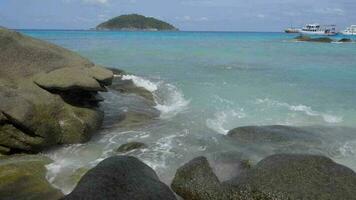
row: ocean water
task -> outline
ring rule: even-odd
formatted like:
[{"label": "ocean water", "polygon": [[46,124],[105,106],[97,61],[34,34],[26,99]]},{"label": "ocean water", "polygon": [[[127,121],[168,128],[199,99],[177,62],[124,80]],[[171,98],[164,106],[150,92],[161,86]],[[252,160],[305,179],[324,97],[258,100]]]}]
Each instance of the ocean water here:
[{"label": "ocean water", "polygon": [[[334,43],[328,44],[318,43],[296,42],[291,39],[296,36],[282,33],[218,32],[105,32],[83,31],[38,31],[24,30],[23,33],[54,43],[77,52],[96,63],[115,68],[119,68],[134,74],[124,77],[133,80],[135,84],[154,92],[157,104],[156,108],[161,112],[160,118],[142,127],[131,129],[113,128],[101,130],[89,143],[65,146],[46,152],[55,162],[49,165],[48,179],[67,194],[75,185],[73,174],[77,169],[90,168],[108,156],[115,155],[115,149],[128,141],[141,141],[147,144],[149,148],[127,153],[141,159],[156,170],[161,179],[169,184],[174,175],[175,170],[181,165],[194,157],[202,155],[213,158],[223,152],[234,152],[255,163],[266,156],[277,153],[306,153],[327,155],[336,161],[356,170],[356,43]],[[245,144],[230,140],[225,136],[229,130],[240,126],[263,125],[278,125],[306,126],[318,135],[321,145],[300,148],[277,144]],[[101,106],[109,115],[121,112],[126,109],[137,109],[142,106],[142,102],[134,100],[132,96],[123,96],[111,91],[103,96],[107,99]]]}]

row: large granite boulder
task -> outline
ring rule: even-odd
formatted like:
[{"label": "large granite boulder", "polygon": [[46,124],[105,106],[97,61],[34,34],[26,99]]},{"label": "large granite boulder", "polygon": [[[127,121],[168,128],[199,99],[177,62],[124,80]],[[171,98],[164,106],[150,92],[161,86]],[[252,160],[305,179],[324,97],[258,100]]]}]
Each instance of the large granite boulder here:
[{"label": "large granite boulder", "polygon": [[35,200],[40,199],[57,200],[63,196],[60,190],[53,188],[50,183],[46,179],[46,170],[45,165],[50,163],[52,161],[47,158],[42,156],[28,155],[18,155],[14,156],[8,156],[0,157],[0,199],[5,200]]},{"label": "large granite boulder", "polygon": [[218,178],[214,173],[208,162],[208,160],[204,157],[197,157],[189,162],[178,169],[174,178],[171,185],[172,190],[176,192],[180,196],[184,199],[189,200],[199,200],[228,199],[230,194],[225,191],[220,182]]},{"label": "large granite boulder", "polygon": [[79,143],[89,140],[93,132],[100,127],[104,115],[98,108],[98,103],[103,100],[98,95],[98,91],[106,91],[105,86],[110,85],[113,75],[111,71],[95,65],[86,59],[73,52],[49,43],[23,35],[17,32],[8,30],[0,27],[0,135],[0,153],[9,154],[19,152],[37,152],[47,147],[58,144]]},{"label": "large granite boulder", "polygon": [[160,181],[156,174],[151,168],[134,157],[122,156],[117,156],[106,159],[97,166],[84,175],[73,192],[64,198],[66,200],[75,200],[79,199],[94,200],[100,199],[113,200],[119,199],[122,200],[158,200],[162,199],[169,200],[174,200],[176,199],[172,191],[164,184]]},{"label": "large granite boulder", "polygon": [[268,157],[261,161],[254,167],[244,175],[233,179],[228,182],[234,186],[248,185],[256,190],[266,193],[272,193],[276,194],[282,199],[292,199],[319,200],[342,199],[347,199],[349,200],[356,199],[356,173],[350,169],[334,162],[327,157],[311,155],[302,155],[280,154]]},{"label": "large granite boulder", "polygon": [[245,170],[236,177],[224,182],[220,182],[213,172],[206,158],[202,157],[196,158],[179,168],[172,183],[172,189],[185,200],[209,200],[218,199],[225,200],[239,199],[244,200],[249,199],[253,200],[268,199],[283,199],[296,200],[303,199],[307,200],[356,199],[356,173],[344,166],[337,164],[327,157],[310,155],[284,154],[278,154],[266,158],[250,169]]}]

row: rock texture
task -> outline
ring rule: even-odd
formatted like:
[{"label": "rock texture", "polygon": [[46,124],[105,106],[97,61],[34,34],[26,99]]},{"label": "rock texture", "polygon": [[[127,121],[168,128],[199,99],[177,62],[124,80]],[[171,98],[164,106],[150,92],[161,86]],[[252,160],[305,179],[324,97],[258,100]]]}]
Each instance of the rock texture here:
[{"label": "rock texture", "polygon": [[297,41],[312,42],[328,43],[330,43],[334,41],[330,38],[326,37],[314,38],[307,36],[302,35],[300,36],[299,36],[295,38]]},{"label": "rock texture", "polygon": [[79,200],[77,199],[94,200],[100,199],[113,200],[119,199],[122,200],[158,200],[162,199],[169,200],[175,200],[176,198],[169,188],[159,180],[155,172],[149,167],[134,157],[121,156],[117,156],[106,159],[97,166],[84,175],[84,176],[80,181],[74,191],[64,198],[66,200]]},{"label": "rock texture", "polygon": [[97,92],[106,90],[105,86],[109,85],[113,77],[112,72],[96,65],[75,53],[52,44],[32,38],[0,27],[0,144],[0,153],[9,154],[19,152],[37,152],[47,147],[57,144],[78,143],[87,141],[95,130],[101,126],[103,114],[97,107],[102,98],[98,97]]},{"label": "rock texture", "polygon": [[218,199],[222,200],[229,199],[260,199],[319,200],[342,199],[356,199],[356,173],[344,166],[337,164],[327,157],[310,155],[282,154],[267,157],[258,163],[257,165],[226,182],[219,182],[209,165],[208,161],[203,157],[196,158],[183,166],[179,168],[172,183],[172,189],[185,200],[209,200]]},{"label": "rock texture", "polygon": [[138,142],[130,142],[125,144],[124,144],[120,146],[117,150],[118,153],[125,153],[133,150],[145,148],[147,147],[144,143]]},{"label": "rock texture", "polygon": [[40,199],[57,200],[63,196],[63,195],[59,190],[52,187],[48,182],[45,177],[46,173],[46,169],[44,165],[48,164],[52,161],[47,158],[42,156],[23,155],[15,156],[0,158],[0,199],[5,200],[36,200]]}]

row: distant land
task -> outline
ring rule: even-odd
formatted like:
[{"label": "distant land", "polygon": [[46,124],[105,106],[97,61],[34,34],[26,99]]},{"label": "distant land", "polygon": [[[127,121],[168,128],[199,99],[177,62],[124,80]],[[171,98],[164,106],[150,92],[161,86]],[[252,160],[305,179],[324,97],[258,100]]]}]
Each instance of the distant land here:
[{"label": "distant land", "polygon": [[143,30],[144,31],[178,31],[178,29],[172,25],[166,22],[156,19],[152,17],[146,17],[142,15],[134,14],[131,14],[127,15],[122,15],[111,19],[98,25],[95,30],[122,30],[135,31],[139,31]]}]

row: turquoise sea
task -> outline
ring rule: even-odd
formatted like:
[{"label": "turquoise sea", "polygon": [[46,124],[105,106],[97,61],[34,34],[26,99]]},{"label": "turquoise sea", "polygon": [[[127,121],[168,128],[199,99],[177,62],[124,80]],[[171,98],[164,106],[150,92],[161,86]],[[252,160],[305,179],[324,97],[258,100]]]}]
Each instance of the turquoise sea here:
[{"label": "turquoise sea", "polygon": [[[326,155],[356,171],[356,43],[317,43],[297,42],[292,39],[297,35],[279,33],[223,32],[117,32],[21,30],[25,34],[49,41],[77,52],[96,63],[115,68],[119,68],[134,74],[126,77],[133,80],[135,84],[146,88],[155,94],[157,104],[156,108],[161,111],[160,118],[148,125],[137,129],[105,129],[88,144],[65,146],[45,153],[56,161],[48,167],[48,177],[52,183],[66,192],[70,191],[74,184],[71,180],[72,174],[79,168],[90,168],[106,157],[112,155],[115,148],[129,141],[142,141],[149,145],[148,149],[128,153],[140,158],[156,170],[160,177],[169,184],[177,167],[194,157],[202,155],[213,156],[220,152],[239,152],[254,163],[268,155],[276,153],[309,153]],[[239,144],[226,138],[227,131],[240,126],[263,125],[278,125],[306,126],[320,134],[321,145],[302,148],[271,144],[260,145],[248,144]],[[108,100],[101,105],[109,115],[127,109],[140,109],[140,102],[132,102],[131,97],[123,97],[112,92],[103,95]]]}]

